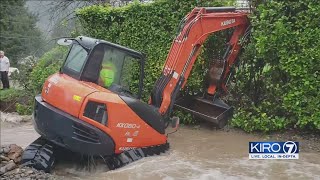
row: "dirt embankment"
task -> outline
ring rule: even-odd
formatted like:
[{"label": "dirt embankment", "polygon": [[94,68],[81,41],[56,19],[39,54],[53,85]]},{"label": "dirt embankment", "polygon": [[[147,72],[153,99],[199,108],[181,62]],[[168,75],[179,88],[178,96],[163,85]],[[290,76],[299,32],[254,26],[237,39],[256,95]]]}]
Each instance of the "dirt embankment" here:
[{"label": "dirt embankment", "polygon": [[[15,144],[11,144],[3,145],[1,142],[0,155],[0,180],[18,180],[22,179],[26,180],[39,179],[57,179],[56,177],[48,173],[41,171],[25,166],[21,162],[23,150],[21,146]],[[21,116],[16,113],[6,113],[0,112],[1,125],[1,129],[9,128],[31,123],[32,117],[30,116]],[[13,136],[10,134],[3,134],[1,131],[1,136]]]},{"label": "dirt embankment", "polygon": [[11,113],[5,113],[0,111],[0,116],[1,122],[2,124],[0,125],[20,125],[24,123],[28,123],[29,121],[29,124],[32,120],[32,116],[30,115],[19,115],[19,114],[15,112]]}]

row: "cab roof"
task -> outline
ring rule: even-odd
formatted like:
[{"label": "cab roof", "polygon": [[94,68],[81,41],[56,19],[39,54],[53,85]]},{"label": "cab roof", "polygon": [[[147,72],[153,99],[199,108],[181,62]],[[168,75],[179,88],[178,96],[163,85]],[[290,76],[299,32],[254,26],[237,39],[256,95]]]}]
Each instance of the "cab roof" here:
[{"label": "cab roof", "polygon": [[94,48],[96,45],[100,44],[104,44],[127,51],[138,56],[143,57],[144,57],[144,53],[143,55],[141,52],[128,48],[124,46],[122,46],[118,44],[112,43],[104,40],[98,39],[93,38],[84,36],[79,36],[75,39],[82,45],[90,50]]}]

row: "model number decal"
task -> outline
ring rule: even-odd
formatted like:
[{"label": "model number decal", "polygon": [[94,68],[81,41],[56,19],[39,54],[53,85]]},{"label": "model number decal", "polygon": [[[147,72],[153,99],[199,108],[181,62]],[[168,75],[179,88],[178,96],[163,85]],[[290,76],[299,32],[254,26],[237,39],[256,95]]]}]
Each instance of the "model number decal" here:
[{"label": "model number decal", "polygon": [[119,150],[121,151],[125,151],[129,150],[136,149],[136,147],[120,147]]},{"label": "model number decal", "polygon": [[129,130],[129,128],[133,129],[136,128],[140,128],[140,125],[128,123],[118,123],[116,127],[121,128],[128,128]]},{"label": "model number decal", "polygon": [[234,19],[231,19],[221,22],[221,26],[224,26],[232,24],[236,22],[236,20]]}]

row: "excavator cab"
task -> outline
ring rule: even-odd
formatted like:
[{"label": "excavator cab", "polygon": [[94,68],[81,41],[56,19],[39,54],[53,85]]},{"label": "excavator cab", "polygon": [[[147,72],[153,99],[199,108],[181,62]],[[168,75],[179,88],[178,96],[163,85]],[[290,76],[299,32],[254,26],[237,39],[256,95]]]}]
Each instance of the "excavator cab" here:
[{"label": "excavator cab", "polygon": [[65,38],[58,40],[58,44],[63,45],[69,45],[71,46],[67,57],[60,71],[61,72],[79,80],[94,83],[115,93],[139,99],[141,98],[143,82],[144,66],[144,56],[140,53],[124,47],[105,41],[87,37],[82,36],[75,38]]}]

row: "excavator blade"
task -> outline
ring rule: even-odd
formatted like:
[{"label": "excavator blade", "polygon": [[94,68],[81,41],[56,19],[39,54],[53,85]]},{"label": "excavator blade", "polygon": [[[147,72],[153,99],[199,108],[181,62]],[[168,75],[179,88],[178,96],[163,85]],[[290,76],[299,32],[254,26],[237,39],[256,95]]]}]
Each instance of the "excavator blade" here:
[{"label": "excavator blade", "polygon": [[219,128],[223,128],[227,123],[230,118],[232,117],[233,113],[233,107],[231,107],[225,103],[225,102],[218,98],[212,101],[200,97],[188,96],[184,96],[177,100],[175,104],[176,107],[183,110],[188,112],[201,119],[204,120],[211,122],[218,126]]}]

